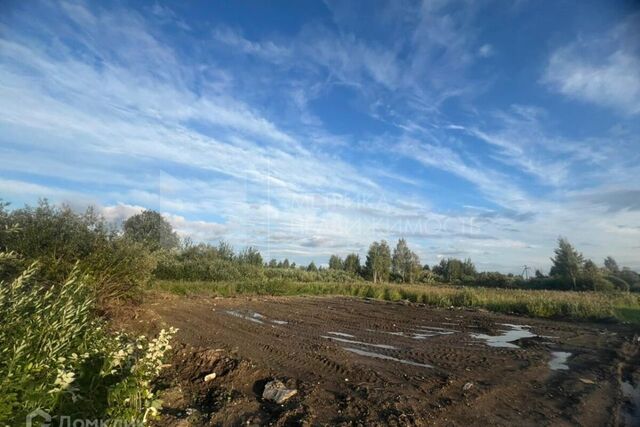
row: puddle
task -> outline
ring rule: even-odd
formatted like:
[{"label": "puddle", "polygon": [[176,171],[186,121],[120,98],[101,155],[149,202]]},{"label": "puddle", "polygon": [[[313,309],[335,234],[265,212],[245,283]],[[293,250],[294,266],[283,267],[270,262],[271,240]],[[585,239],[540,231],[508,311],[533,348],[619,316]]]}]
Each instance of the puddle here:
[{"label": "puddle", "polygon": [[245,314],[239,311],[233,310],[226,310],[226,313],[233,316],[256,323],[261,324],[265,324],[265,322],[268,322],[279,325],[285,325],[289,323],[287,321],[279,320],[273,320],[267,319],[267,317],[259,313],[250,311]]},{"label": "puddle", "polygon": [[394,331],[396,332],[381,331],[373,329],[366,329],[367,331],[377,333],[382,333],[395,336],[399,336],[414,339],[420,340],[439,335],[449,335],[459,331],[449,329],[432,327],[419,327],[417,328],[412,328],[412,330],[417,332],[412,332]]},{"label": "puddle", "polygon": [[393,350],[397,350],[398,348],[394,346],[383,344],[376,344],[363,342],[336,337],[328,336],[321,336],[321,338],[323,338],[341,342],[345,343],[362,345],[374,347],[384,349]]},{"label": "puddle", "polygon": [[637,425],[640,420],[640,386],[634,387],[630,381],[622,381],[622,393],[624,398],[627,402],[622,405],[621,410],[621,415],[624,420],[626,425],[630,426]]},{"label": "puddle", "polygon": [[393,361],[408,365],[421,367],[428,368],[433,368],[433,366],[428,364],[424,364],[407,360],[401,359],[386,355],[354,348],[348,347],[343,347],[344,350],[363,356],[371,357],[380,359]]},{"label": "puddle", "polygon": [[551,352],[551,358],[548,364],[551,370],[568,370],[569,368],[567,363],[568,359],[572,354],[568,352],[561,352],[557,351],[555,352]]},{"label": "puddle", "polygon": [[355,336],[347,333],[339,332],[333,332],[331,331],[327,333],[329,334],[344,337],[351,338],[355,338]]},{"label": "puddle", "polygon": [[517,345],[511,342],[524,338],[530,338],[538,336],[529,331],[530,326],[525,325],[501,324],[510,328],[509,330],[502,331],[502,334],[497,336],[475,333],[470,333],[471,337],[484,340],[487,345],[491,347],[512,348],[521,348]]},{"label": "puddle", "polygon": [[[226,313],[233,316],[247,320],[257,323],[262,324],[264,324],[264,322],[254,315],[259,313],[253,313],[253,315],[246,315],[236,311],[232,310],[227,310]],[[260,315],[258,316],[262,317],[264,316]]]}]

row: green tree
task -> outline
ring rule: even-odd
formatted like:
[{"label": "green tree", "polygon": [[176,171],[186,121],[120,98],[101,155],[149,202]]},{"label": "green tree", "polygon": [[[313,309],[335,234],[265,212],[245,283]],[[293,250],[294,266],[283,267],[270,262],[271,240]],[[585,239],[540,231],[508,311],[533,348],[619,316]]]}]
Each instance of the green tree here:
[{"label": "green tree", "polygon": [[329,260],[329,268],[335,270],[343,270],[344,268],[344,263],[342,259],[339,256],[335,255],[331,255],[330,259]]},{"label": "green tree", "polygon": [[274,268],[278,267],[278,263],[276,259],[274,258],[270,260],[268,266],[270,268]]},{"label": "green tree", "polygon": [[390,249],[386,241],[383,240],[379,243],[374,241],[370,246],[365,265],[365,269],[369,278],[375,283],[382,281],[387,281],[389,277],[391,266],[391,256]]},{"label": "green tree", "polygon": [[620,272],[619,266],[614,258],[610,256],[609,256],[605,258],[604,263],[605,269],[607,269],[610,273],[614,275],[618,275]]},{"label": "green tree", "polygon": [[400,238],[394,250],[392,260],[392,272],[404,282],[412,283],[418,277],[421,267],[419,257],[409,249],[405,239]]},{"label": "green tree", "polygon": [[248,264],[256,266],[263,266],[263,259],[259,251],[255,247],[249,246],[241,251],[238,255],[238,261],[241,263]]},{"label": "green tree", "polygon": [[180,240],[170,224],[164,219],[160,213],[152,210],[146,210],[141,213],[128,218],[124,223],[123,227],[125,236],[132,240],[143,244],[153,251],[161,249],[172,249],[179,246]]},{"label": "green tree", "polygon": [[550,276],[562,277],[571,282],[572,289],[576,290],[576,281],[582,269],[584,261],[583,255],[576,251],[566,238],[559,237],[558,242],[558,247],[554,250],[555,257],[551,258],[552,264],[553,264],[550,271]]},{"label": "green tree", "polygon": [[228,242],[224,241],[220,241],[217,248],[217,253],[218,257],[224,260],[228,261],[232,261],[235,257],[234,249],[233,248]]},{"label": "green tree", "polygon": [[349,273],[353,275],[360,275],[362,269],[359,255],[355,253],[352,253],[347,255],[344,261],[344,270]]},{"label": "green tree", "polygon": [[314,262],[312,260],[306,269],[306,270],[310,272],[317,272],[318,270],[318,269]]}]

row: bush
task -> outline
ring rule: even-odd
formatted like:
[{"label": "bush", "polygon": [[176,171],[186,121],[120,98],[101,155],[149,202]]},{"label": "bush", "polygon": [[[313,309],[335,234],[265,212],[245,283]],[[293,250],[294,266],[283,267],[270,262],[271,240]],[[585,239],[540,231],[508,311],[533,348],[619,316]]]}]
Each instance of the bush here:
[{"label": "bush", "polygon": [[115,301],[130,300],[136,300],[140,298],[143,288],[148,284],[157,265],[156,259],[144,245],[124,238],[118,238],[105,241],[91,254],[79,263],[83,270],[91,272],[90,278],[98,306],[104,307]]},{"label": "bush", "polygon": [[106,333],[104,325],[93,314],[92,290],[85,275],[74,269],[67,280],[52,285],[45,289],[36,283],[37,265],[33,264],[10,283],[0,282],[0,390],[0,424],[5,425],[25,418],[26,414],[39,407],[52,415],[64,415],[74,418],[107,420],[117,418],[123,421],[144,421],[157,410],[158,403],[153,397],[149,383],[159,372],[164,354],[170,347],[168,343],[171,335],[176,330],[163,331],[157,339],[148,341],[143,337],[134,339],[125,335],[111,336]]},{"label": "bush", "polygon": [[142,289],[149,280],[156,264],[148,249],[141,244],[133,242],[120,236],[108,227],[102,218],[90,208],[82,214],[74,213],[68,206],[54,207],[43,201],[35,208],[27,206],[11,212],[5,211],[6,204],[0,206],[0,250],[17,254],[11,262],[4,262],[0,270],[0,280],[10,280],[36,260],[39,266],[36,273],[38,283],[43,286],[65,280],[78,262],[83,270],[91,274],[92,278],[86,280],[93,285],[95,300],[101,305],[108,305],[112,300],[139,299]]}]

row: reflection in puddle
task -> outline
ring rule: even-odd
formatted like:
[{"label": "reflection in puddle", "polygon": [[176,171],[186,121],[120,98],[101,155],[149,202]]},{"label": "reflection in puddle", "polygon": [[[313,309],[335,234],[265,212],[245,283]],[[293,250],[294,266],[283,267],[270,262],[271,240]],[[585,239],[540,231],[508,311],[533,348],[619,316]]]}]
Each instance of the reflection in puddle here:
[{"label": "reflection in puddle", "polygon": [[321,336],[321,338],[323,338],[341,342],[345,343],[362,345],[374,347],[384,349],[392,350],[396,350],[398,348],[393,346],[384,344],[376,344],[363,342],[336,337],[328,336]]},{"label": "reflection in puddle", "polygon": [[355,338],[355,336],[347,333],[340,332],[336,332],[330,331],[328,334],[345,337],[350,338]]},{"label": "reflection in puddle", "polygon": [[551,352],[551,358],[548,365],[551,370],[568,370],[569,368],[567,363],[568,359],[572,354],[568,352],[562,352],[556,351],[558,352]]},{"label": "reflection in puddle", "polygon": [[485,340],[486,344],[491,347],[514,348],[521,348],[517,345],[511,342],[524,338],[530,338],[538,336],[529,331],[530,326],[524,325],[502,324],[511,330],[504,330],[502,334],[497,336],[475,333],[469,334],[474,338]]},{"label": "reflection in puddle", "polygon": [[347,347],[343,347],[343,349],[348,351],[359,355],[398,362],[404,364],[428,368],[433,368],[433,366],[428,364],[424,364],[407,360],[401,359],[386,355],[354,348]]},{"label": "reflection in puddle", "polygon": [[622,381],[622,393],[626,403],[622,406],[621,411],[622,418],[624,419],[626,425],[632,426],[637,424],[640,419],[640,386],[634,387],[630,381]]}]

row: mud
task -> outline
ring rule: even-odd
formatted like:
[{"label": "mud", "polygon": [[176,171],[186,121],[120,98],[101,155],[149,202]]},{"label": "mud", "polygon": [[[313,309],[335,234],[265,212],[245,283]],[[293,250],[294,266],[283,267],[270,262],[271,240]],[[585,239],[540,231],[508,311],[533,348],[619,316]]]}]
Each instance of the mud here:
[{"label": "mud", "polygon": [[[640,425],[637,386],[640,375],[640,343],[632,326],[577,323],[526,318],[459,309],[436,309],[409,303],[395,303],[346,298],[276,297],[215,299],[165,296],[146,302],[135,324],[153,330],[169,325],[181,328],[176,338],[179,345],[156,390],[166,406],[160,425],[344,425],[562,425],[606,426]],[[299,393],[280,406],[261,399],[264,384],[273,379],[281,379],[287,387],[297,389]],[[203,377],[215,371],[216,379],[206,382]]]}]

